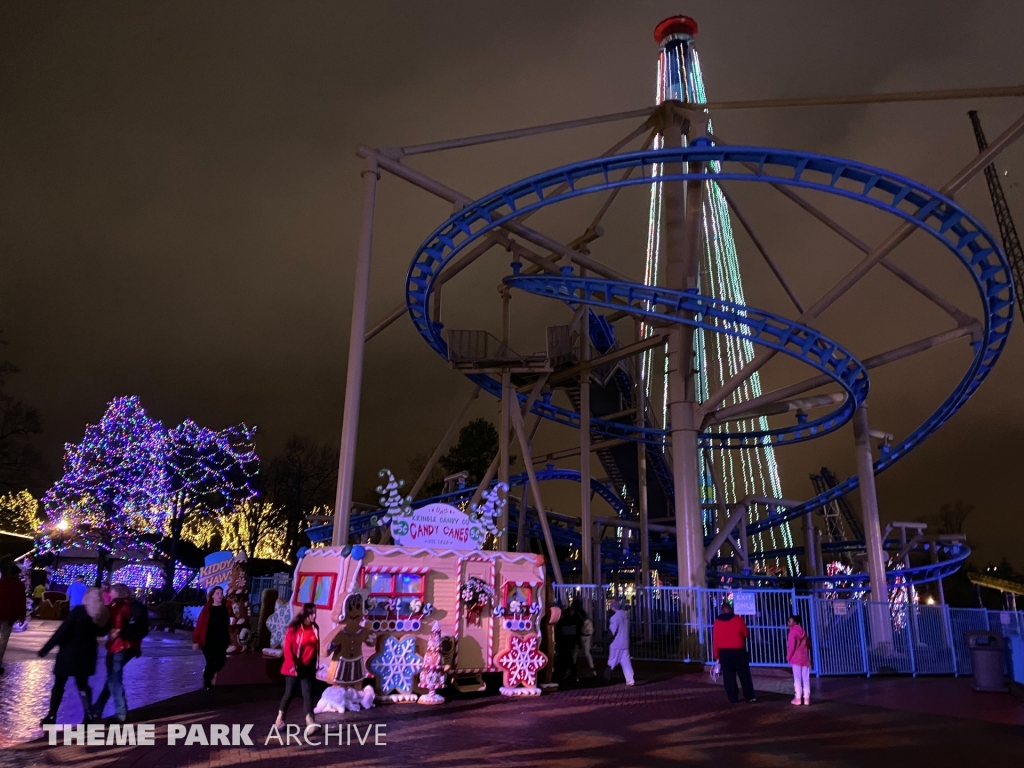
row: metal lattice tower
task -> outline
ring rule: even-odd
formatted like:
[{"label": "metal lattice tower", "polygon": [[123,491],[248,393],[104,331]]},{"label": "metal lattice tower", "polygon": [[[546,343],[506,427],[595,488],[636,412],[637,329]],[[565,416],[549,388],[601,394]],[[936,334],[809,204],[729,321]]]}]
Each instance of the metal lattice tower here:
[{"label": "metal lattice tower", "polygon": [[[990,164],[985,167],[984,171],[1004,249],[1012,270],[1018,307],[1024,318],[1024,253],[994,164]],[[972,110],[967,113],[972,123],[979,151],[983,152],[988,146],[977,111]]]}]

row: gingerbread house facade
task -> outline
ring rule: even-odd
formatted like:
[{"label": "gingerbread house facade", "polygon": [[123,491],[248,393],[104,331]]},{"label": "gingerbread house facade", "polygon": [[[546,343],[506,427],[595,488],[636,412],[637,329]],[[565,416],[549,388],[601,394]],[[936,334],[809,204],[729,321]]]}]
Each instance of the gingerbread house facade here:
[{"label": "gingerbread house facade", "polygon": [[540,620],[544,613],[546,570],[543,556],[527,553],[367,545],[351,547],[328,547],[309,550],[296,566],[292,599],[292,612],[307,601],[316,604],[321,641],[320,679],[332,683],[332,660],[326,644],[343,623],[343,606],[352,594],[362,595],[364,608],[364,624],[374,633],[373,645],[365,645],[362,651],[367,670],[375,670],[374,659],[398,644],[422,656],[426,651],[432,623],[438,621],[447,646],[446,660],[452,676],[501,671],[495,658],[510,648],[513,636],[540,638]]}]

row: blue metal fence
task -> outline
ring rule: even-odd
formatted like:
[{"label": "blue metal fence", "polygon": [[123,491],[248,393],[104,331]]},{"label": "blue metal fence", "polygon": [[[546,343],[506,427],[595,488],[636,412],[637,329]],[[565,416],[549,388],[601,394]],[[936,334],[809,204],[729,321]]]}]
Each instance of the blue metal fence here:
[{"label": "blue metal fence", "polygon": [[278,597],[287,601],[291,599],[292,583],[291,576],[284,574],[277,574],[269,576],[257,576],[251,577],[249,587],[249,601],[254,613],[259,611],[264,589],[278,589]]},{"label": "blue metal fence", "polygon": [[555,585],[556,598],[564,606],[578,598],[595,625],[595,649],[600,652],[605,638],[601,628],[607,627],[607,605],[612,597],[624,597],[629,610],[631,655],[636,659],[711,662],[712,628],[716,614],[727,596],[749,613],[744,617],[750,632],[749,646],[752,666],[786,666],[787,619],[792,613],[799,615],[811,641],[812,669],[816,675],[940,674],[971,675],[970,655],[965,642],[965,632],[981,629],[1007,636],[1024,636],[1024,612],[1006,612],[958,608],[938,605],[880,604],[860,600],[826,599],[780,589],[690,589],[670,587],[639,589],[631,585]]}]

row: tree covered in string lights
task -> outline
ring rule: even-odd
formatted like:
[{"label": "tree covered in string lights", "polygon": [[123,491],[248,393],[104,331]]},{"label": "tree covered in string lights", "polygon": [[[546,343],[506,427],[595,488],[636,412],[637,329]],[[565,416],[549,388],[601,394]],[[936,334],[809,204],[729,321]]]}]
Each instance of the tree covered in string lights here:
[{"label": "tree covered in string lights", "polygon": [[180,540],[186,516],[192,513],[207,515],[221,513],[256,497],[254,485],[259,472],[259,458],[254,445],[256,429],[243,423],[218,431],[200,426],[189,418],[168,432],[166,438],[166,469],[168,480],[168,512],[169,557],[166,567],[165,582],[170,590]]},{"label": "tree covered in string lights", "polygon": [[64,475],[42,499],[50,522],[42,548],[47,549],[74,543],[98,550],[98,579],[103,577],[106,555],[117,549],[151,550],[150,540],[167,534],[170,540],[165,579],[168,589],[173,582],[174,567],[185,518],[191,514],[220,515],[254,498],[259,459],[254,446],[255,428],[241,424],[217,431],[202,427],[189,418],[170,431],[146,414],[137,396],[114,398],[98,424],[87,426],[81,443],[65,445]]},{"label": "tree covered in string lights", "polygon": [[[78,444],[65,444],[64,474],[42,498],[52,529],[63,523],[61,543],[75,542],[98,549],[97,580],[101,579],[109,553],[114,550],[146,548],[140,537],[146,534],[158,534],[163,530],[167,509],[168,488],[166,433],[159,422],[148,415],[136,396],[114,398],[98,423],[87,425],[83,438]],[[44,548],[54,545],[51,539],[44,539]]]}]

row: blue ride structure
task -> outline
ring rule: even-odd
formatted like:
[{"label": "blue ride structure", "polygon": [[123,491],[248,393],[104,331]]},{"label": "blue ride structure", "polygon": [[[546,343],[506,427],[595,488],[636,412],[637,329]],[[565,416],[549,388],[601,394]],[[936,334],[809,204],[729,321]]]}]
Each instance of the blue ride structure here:
[{"label": "blue ride structure", "polygon": [[[639,151],[618,151],[538,173],[474,200],[455,195],[456,211],[426,238],[413,257],[405,284],[407,314],[423,341],[482,390],[528,415],[578,431],[585,422],[608,481],[589,480],[591,489],[615,514],[601,521],[613,535],[598,539],[595,577],[650,568],[685,587],[706,581],[771,585],[782,582],[821,592],[836,589],[840,579],[823,572],[821,560],[860,550],[895,566],[883,571],[888,588],[944,578],[956,571],[971,552],[961,539],[922,535],[909,542],[888,538],[865,508],[863,540],[794,543],[789,524],[847,496],[868,479],[873,503],[873,475],[888,469],[947,421],[983,383],[1004,350],[1013,319],[1014,283],[1006,255],[984,226],[951,196],[971,175],[962,171],[942,193],[895,173],[856,161],[792,149],[719,144],[712,129],[695,48],[696,22],[676,16],[659,25],[658,103],[645,124],[651,135]],[[773,266],[798,309],[797,318],[747,305],[731,223],[729,185],[768,185],[793,198],[807,190],[859,203],[895,216],[901,226],[828,294],[804,309]],[[923,233],[960,264],[977,292],[979,318],[956,311],[956,327],[864,360],[817,328],[816,320],[834,299],[915,230]],[[865,423],[871,369],[957,339],[967,339],[972,355],[964,373],[938,408],[906,435],[883,441],[855,476],[817,486],[814,497],[798,502],[783,495],[776,462],[779,450]],[[505,289],[560,302],[574,315],[568,329],[588,328],[593,358],[512,354],[507,338],[476,365],[458,365],[438,310],[441,287],[496,243],[514,254]],[[645,187],[650,193],[650,216],[642,279],[634,280],[585,256],[586,238],[569,248],[542,239],[523,224],[535,212],[586,196],[605,195],[604,212],[620,190]],[[509,527],[503,541],[543,542],[548,556],[572,570],[570,554],[587,546],[587,526],[578,518],[525,507],[510,495]],[[811,369],[811,378],[765,393],[758,368],[778,353]],[[549,466],[509,477],[511,487],[556,480],[581,482],[581,471]],[[435,502],[467,505],[493,477],[483,484],[412,502],[414,507]],[[842,575],[843,589],[862,592],[879,587],[869,572]],[[350,536],[366,537],[376,524],[373,512],[351,518]],[[374,156],[384,169],[418,179],[382,153]],[[513,235],[550,250],[547,258],[519,245]],[[928,552],[929,563],[910,567],[909,551]],[[616,329],[633,322],[633,342],[616,339]],[[330,537],[327,525],[306,531],[314,542]],[[800,557],[818,566],[800,570]],[[641,530],[642,553],[631,533]]]}]

